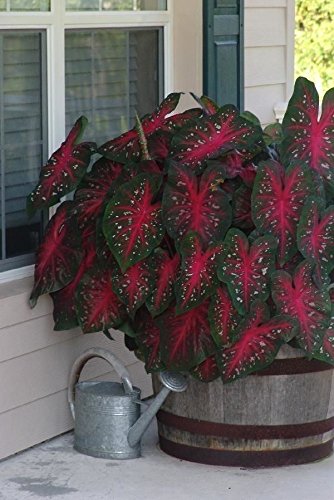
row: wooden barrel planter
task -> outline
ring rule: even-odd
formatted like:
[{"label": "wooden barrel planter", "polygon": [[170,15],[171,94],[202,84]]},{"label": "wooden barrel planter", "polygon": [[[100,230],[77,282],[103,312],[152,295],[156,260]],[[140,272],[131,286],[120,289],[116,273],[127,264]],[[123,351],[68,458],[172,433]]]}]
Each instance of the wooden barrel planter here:
[{"label": "wooden barrel planter", "polygon": [[[163,451],[177,458],[206,464],[245,467],[249,468],[278,466],[307,463],[329,456],[333,450],[334,424],[334,368],[323,362],[303,358],[298,350],[285,346],[279,358],[266,369],[248,377],[229,384],[223,384],[220,379],[207,384],[191,379],[188,389],[183,393],[171,393],[157,415],[160,445]],[[154,376],[154,385],[157,390],[159,383]]]}]

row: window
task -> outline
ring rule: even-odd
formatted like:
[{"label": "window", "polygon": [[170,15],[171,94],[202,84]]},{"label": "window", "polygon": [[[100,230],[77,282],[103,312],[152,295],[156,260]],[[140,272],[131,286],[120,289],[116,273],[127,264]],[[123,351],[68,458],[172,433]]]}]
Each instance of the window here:
[{"label": "window", "polygon": [[108,11],[131,10],[135,11],[142,10],[166,10],[167,6],[167,0],[66,0],[66,10],[73,11],[87,10],[94,11]]},{"label": "window", "polygon": [[89,119],[90,126],[85,137],[90,140],[94,140],[101,144],[120,133],[134,124],[136,113],[141,116],[151,111],[157,105],[159,98],[158,70],[159,64],[159,29],[98,29],[86,30],[67,30],[65,37],[65,80],[66,102],[66,129],[70,129],[77,117],[83,114]]},{"label": "window", "polygon": [[[136,114],[143,115],[151,111],[167,91],[164,70],[165,49],[169,31],[169,17],[166,0],[112,0],[0,0],[0,123],[0,272],[33,264],[34,255],[43,227],[43,221],[40,214],[29,220],[25,211],[26,196],[36,184],[40,167],[59,145],[77,118],[83,114],[88,118],[89,124],[83,140],[95,140],[100,144],[133,126]],[[47,217],[44,213],[44,224]]]},{"label": "window", "polygon": [[0,11],[14,12],[17,11],[50,11],[50,0],[0,0]]},{"label": "window", "polygon": [[1,224],[0,228],[1,240],[0,254],[3,268],[9,267],[13,264],[27,263],[32,258],[24,259],[16,259],[20,256],[32,253],[38,242],[41,229],[41,216],[37,215],[29,221],[26,214],[25,207],[26,196],[36,183],[40,167],[46,154],[47,136],[47,124],[42,122],[46,115],[46,84],[43,74],[45,66],[45,56],[43,48],[45,44],[45,33],[41,31],[22,31],[13,32],[0,32],[0,64],[2,69],[0,77],[0,207]]}]

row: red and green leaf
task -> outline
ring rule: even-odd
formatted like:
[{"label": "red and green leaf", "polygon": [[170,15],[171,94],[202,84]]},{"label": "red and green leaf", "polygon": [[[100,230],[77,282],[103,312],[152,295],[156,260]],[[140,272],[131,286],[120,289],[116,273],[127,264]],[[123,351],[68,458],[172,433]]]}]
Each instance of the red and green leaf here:
[{"label": "red and green leaf", "polygon": [[78,325],[77,315],[75,305],[75,293],[79,283],[85,272],[93,266],[96,258],[96,253],[94,244],[90,243],[85,247],[85,254],[75,277],[67,286],[55,292],[51,292],[51,296],[53,301],[53,308],[54,330],[59,331],[73,328]]},{"label": "red and green leaf", "polygon": [[278,162],[271,160],[260,163],[255,181],[252,196],[252,218],[256,226],[260,231],[270,233],[278,239],[278,261],[281,266],[291,257],[297,252],[296,237],[297,224],[306,199],[312,192],[312,183],[308,171],[300,164],[296,164],[290,167],[286,171]]},{"label": "red and green leaf", "polygon": [[161,352],[162,360],[168,369],[183,370],[191,369],[203,361],[216,350],[210,332],[210,327],[208,319],[208,310],[209,302],[208,300],[184,314],[175,315],[175,308],[171,308],[157,318],[157,323],[161,332]]},{"label": "red and green leaf", "polygon": [[198,108],[191,108],[181,113],[173,114],[166,118],[166,119],[162,125],[162,130],[170,132],[175,134],[175,130],[179,129],[183,127],[192,120],[199,118],[202,114],[202,110]]},{"label": "red and green leaf", "polygon": [[194,99],[199,105],[205,113],[207,115],[213,115],[217,113],[219,111],[220,107],[218,104],[207,96],[203,95],[200,97],[191,92],[190,93],[191,95]]},{"label": "red and green leaf", "polygon": [[130,267],[150,254],[154,248],[158,246],[162,239],[164,234],[164,229],[162,224],[161,207],[161,203],[154,200],[160,188],[161,180],[161,176],[154,174],[141,174],[119,188],[116,195],[109,202],[105,211],[103,223],[103,229],[107,242],[123,273]]},{"label": "red and green leaf", "polygon": [[[137,127],[135,127],[120,136],[107,142],[99,148],[99,153],[104,156],[113,160],[125,163],[132,160],[137,160],[141,158],[141,153],[140,140]],[[174,111],[180,99],[180,93],[173,93],[168,96],[162,102],[153,114],[146,116],[141,119],[141,123],[144,134],[147,139],[164,125],[167,115]]]},{"label": "red and green leaf", "polygon": [[321,107],[321,115],[319,118],[319,96],[314,84],[305,78],[301,77],[296,80],[293,94],[289,102],[287,110],[282,123],[284,135],[284,139],[282,145],[282,151],[285,162],[290,162],[296,160],[304,162],[313,170],[333,186],[334,184],[334,89],[330,89],[325,95]]},{"label": "red and green leaf", "polygon": [[260,128],[252,125],[246,120],[240,117],[238,110],[233,105],[226,105],[219,109],[217,113],[194,121],[182,128],[174,137],[172,143],[170,157],[177,162],[189,167],[197,173],[203,170],[206,161],[214,157],[225,153],[232,150],[236,150],[242,154],[247,153],[251,155],[257,151],[261,143],[262,132]]},{"label": "red and green leaf", "polygon": [[115,191],[117,185],[117,181],[123,172],[123,164],[113,162],[105,158],[101,158],[93,165],[92,169],[83,180],[76,192],[74,197],[75,203],[74,213],[77,213],[80,229],[92,224],[95,226],[97,218],[101,215],[107,201]]},{"label": "red and green leaf", "polygon": [[79,322],[83,332],[88,333],[102,331],[111,328],[116,328],[124,322],[126,318],[126,314],[125,307],[114,292],[112,286],[112,269],[97,265],[95,267],[87,271],[79,283],[75,299],[75,305]]},{"label": "red and green leaf", "polygon": [[157,161],[164,161],[168,157],[172,136],[170,133],[160,131],[156,133],[151,135],[148,139],[148,148],[149,154],[151,158]]},{"label": "red and green leaf", "polygon": [[78,143],[87,124],[87,119],[82,116],[77,121],[60,148],[54,152],[46,164],[41,168],[39,180],[37,185],[27,198],[27,208],[28,214],[33,215],[37,209],[48,208],[58,203],[61,197],[70,192],[77,186],[85,173],[90,162],[91,155],[96,151],[96,144],[90,142]]},{"label": "red and green leaf", "polygon": [[235,333],[235,342],[230,346],[222,350],[217,356],[218,365],[221,371],[224,382],[230,382],[261,369],[265,367],[273,361],[281,345],[291,339],[294,334],[294,324],[292,319],[287,316],[276,316],[270,319],[269,311],[265,303],[261,301],[257,301],[252,304],[250,312],[247,316],[240,324]]},{"label": "red and green leaf", "polygon": [[303,261],[296,269],[292,278],[286,271],[278,271],[273,273],[272,278],[272,296],[279,312],[295,319],[299,330],[296,337],[300,346],[311,355],[318,350],[330,320],[331,310],[328,293],[323,289],[319,289],[314,283],[312,278],[313,270],[313,266],[309,261]]},{"label": "red and green leaf", "polygon": [[30,297],[30,303],[31,307],[35,306],[39,296],[43,294],[56,291],[68,285],[75,277],[78,271],[83,254],[81,246],[81,241],[77,226],[70,214],[72,205],[72,202],[64,202],[58,209],[56,213],[49,222],[45,232],[43,241],[37,252],[34,276],[34,285]]},{"label": "red and green leaf", "polygon": [[269,295],[269,281],[270,275],[275,267],[275,256],[277,245],[275,238],[269,235],[257,238],[250,247],[247,236],[241,231],[237,229],[230,229],[227,234],[224,243],[224,250],[218,268],[218,276],[220,280],[227,284],[228,289],[234,305],[238,312],[243,315],[249,310],[253,301],[257,299],[266,300]]},{"label": "red and green leaf", "polygon": [[232,152],[234,153],[230,153],[218,160],[220,165],[220,168],[223,173],[223,177],[227,179],[232,179],[240,175],[243,170],[243,165],[246,158],[237,152]]},{"label": "red and green leaf", "polygon": [[156,281],[156,274],[157,270],[154,265],[154,261],[151,256],[129,267],[123,274],[117,264],[114,268],[112,275],[112,282],[113,290],[119,298],[126,306],[128,314],[133,318],[136,311],[141,305],[143,305],[152,292]]},{"label": "red and green leaf", "polygon": [[243,183],[234,193],[232,201],[232,210],[233,218],[232,225],[238,228],[246,230],[254,229],[254,225],[252,217],[251,205],[251,201],[252,189],[248,187]]},{"label": "red and green leaf", "polygon": [[209,318],[212,336],[218,347],[229,345],[231,343],[233,334],[240,321],[240,317],[234,306],[227,288],[223,283],[222,285],[218,287],[212,296],[209,311]]},{"label": "red and green leaf", "polygon": [[163,216],[163,220],[168,233],[179,243],[185,235],[191,231],[197,232],[201,238],[204,245],[207,245],[211,243],[222,239],[231,222],[231,209],[228,196],[222,189],[218,189],[217,185],[221,179],[220,173],[214,168],[208,168],[201,177],[197,177],[189,168],[179,165],[174,165],[169,168],[168,183],[165,185],[162,206]]},{"label": "red and green leaf", "polygon": [[220,372],[216,361],[216,357],[217,356],[213,355],[206,358],[206,360],[201,363],[197,366],[191,371],[191,375],[202,382],[206,382],[207,383],[212,381],[216,379],[220,376]]},{"label": "red and green leaf", "polygon": [[153,255],[153,258],[150,264],[155,266],[155,274],[156,278],[153,287],[151,295],[146,299],[146,305],[152,316],[157,316],[167,309],[174,297],[174,285],[180,262],[180,258],[177,253],[172,257],[165,251],[159,248]]},{"label": "red and green leaf", "polygon": [[255,163],[253,162],[249,162],[244,165],[244,166],[242,170],[240,171],[239,176],[242,180],[245,185],[250,188],[253,188],[254,182],[256,177],[257,167]]},{"label": "red and green leaf", "polygon": [[264,133],[264,139],[266,144],[280,144],[282,141],[284,137],[283,131],[282,124],[278,122],[276,122],[266,126],[263,131]]},{"label": "red and green leaf", "polygon": [[311,197],[306,203],[301,215],[298,225],[297,234],[298,248],[305,258],[315,265],[315,269],[317,280],[320,284],[328,279],[328,275],[334,267],[334,205],[323,211],[323,201],[316,198]]},{"label": "red and green leaf", "polygon": [[312,355],[316,358],[331,364],[334,365],[334,308],[333,306],[332,314],[329,326],[326,330],[320,346],[317,352]]},{"label": "red and green leaf", "polygon": [[180,248],[180,252],[182,256],[182,263],[180,272],[175,284],[176,306],[176,313],[180,314],[199,305],[208,297],[213,294],[218,284],[217,274],[217,258],[221,251],[221,245],[209,247],[207,250],[203,250],[200,239],[196,233],[189,233],[183,240]]},{"label": "red and green leaf", "polygon": [[160,351],[160,330],[156,324],[156,323],[148,311],[143,307],[136,316],[136,341],[138,345],[138,349],[145,359],[145,369],[149,372],[160,370],[164,368],[161,358]]}]

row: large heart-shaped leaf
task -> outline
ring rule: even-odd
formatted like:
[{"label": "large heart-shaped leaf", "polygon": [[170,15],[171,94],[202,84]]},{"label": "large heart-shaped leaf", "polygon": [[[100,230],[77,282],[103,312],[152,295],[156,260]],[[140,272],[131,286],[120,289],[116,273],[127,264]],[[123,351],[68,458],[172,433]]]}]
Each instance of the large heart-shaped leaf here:
[{"label": "large heart-shaped leaf", "polygon": [[252,305],[250,312],[235,331],[235,341],[231,346],[224,349],[217,355],[218,365],[221,371],[224,382],[230,382],[263,368],[273,361],[281,345],[291,339],[294,334],[294,324],[292,319],[287,316],[276,316],[270,319],[268,307],[261,301],[255,301]]},{"label": "large heart-shaped leaf", "polygon": [[253,125],[239,115],[238,109],[231,105],[226,105],[219,109],[217,113],[194,121],[182,128],[173,138],[170,155],[175,161],[189,167],[197,173],[203,170],[206,161],[213,157],[227,152],[232,150],[236,150],[243,154],[253,155],[260,147],[262,139],[262,132],[260,128]]},{"label": "large heart-shaped leaf", "polygon": [[217,356],[213,355],[208,357],[191,371],[191,375],[202,382],[206,382],[207,383],[212,381],[216,379],[220,376],[220,372],[217,364],[216,357]]},{"label": "large heart-shaped leaf", "polygon": [[206,115],[213,115],[217,113],[219,111],[220,107],[217,103],[207,96],[203,95],[200,97],[191,92],[190,94],[194,99],[200,106]]},{"label": "large heart-shaped leaf", "polygon": [[210,332],[210,328],[208,318],[208,311],[209,301],[205,300],[202,304],[183,314],[175,315],[175,308],[171,308],[157,318],[157,323],[161,332],[161,350],[162,360],[168,369],[185,370],[192,368],[202,362],[216,350]]},{"label": "large heart-shaped leaf", "polygon": [[29,215],[33,215],[37,209],[48,208],[58,203],[61,197],[70,192],[77,186],[85,173],[90,161],[91,156],[96,150],[96,144],[91,142],[86,142],[78,144],[88,120],[82,116],[77,121],[60,148],[54,152],[46,164],[41,168],[39,180],[37,185],[27,198],[27,211]]},{"label": "large heart-shaped leaf", "polygon": [[232,179],[238,176],[242,172],[244,168],[245,158],[244,156],[237,152],[231,152],[226,155],[216,160],[207,161],[209,166],[212,162],[218,166],[218,165],[223,174],[223,177],[227,179]]},{"label": "large heart-shaped leaf", "polygon": [[148,372],[157,371],[157,370],[161,371],[164,367],[161,360],[160,349],[160,330],[151,315],[144,306],[138,312],[135,319],[136,329],[136,336],[135,338],[138,345],[139,353],[145,358],[145,368]]},{"label": "large heart-shaped leaf", "polygon": [[332,313],[330,323],[328,327],[325,332],[322,342],[318,350],[312,355],[316,358],[324,361],[333,365],[334,365],[334,306],[332,306]]},{"label": "large heart-shaped leaf", "polygon": [[[175,133],[175,130],[179,129],[185,126],[189,122],[194,119],[199,118],[202,114],[202,110],[198,108],[191,108],[181,113],[173,114],[167,117],[163,123],[161,128],[163,132],[169,131],[167,132]],[[160,134],[160,129],[159,132]]]},{"label": "large heart-shaped leaf", "polygon": [[[125,163],[131,160],[138,160],[141,156],[141,149],[139,136],[137,127],[135,127],[120,136],[107,142],[99,148],[99,153],[104,156],[113,160]],[[155,112],[150,115],[144,117],[140,120],[144,135],[147,139],[165,123],[166,116],[175,109],[179,101],[181,94],[179,93],[172,93],[166,97],[155,111]]]},{"label": "large heart-shaped leaf", "polygon": [[51,292],[51,296],[53,301],[53,308],[54,330],[59,331],[73,328],[78,325],[78,321],[75,306],[75,293],[79,283],[85,272],[93,266],[96,258],[96,253],[95,246],[91,241],[84,247],[85,254],[81,262],[77,273],[74,279],[65,287],[55,292]]},{"label": "large heart-shaped leaf", "polygon": [[150,256],[128,268],[123,274],[118,266],[114,267],[112,275],[112,283],[113,289],[119,298],[126,306],[128,314],[133,318],[136,311],[140,306],[144,304],[146,300],[152,292],[156,281],[156,274],[157,270],[154,264],[154,260]]},{"label": "large heart-shaped leaf", "polygon": [[76,222],[71,215],[72,202],[64,202],[58,209],[55,215],[51,218],[45,231],[44,238],[37,252],[34,277],[34,285],[30,297],[30,303],[31,307],[35,306],[39,296],[43,294],[56,291],[62,288],[71,282],[75,277],[78,271],[82,257],[81,239]]},{"label": "large heart-shaped leaf", "polygon": [[197,177],[190,168],[175,164],[169,168],[168,183],[165,185],[162,206],[164,223],[168,232],[177,242],[181,241],[184,235],[191,231],[197,232],[201,238],[204,245],[221,240],[225,233],[231,222],[231,209],[228,196],[223,190],[217,188],[217,185],[222,179],[220,172],[213,167],[207,169],[201,177]]},{"label": "large heart-shaped leaf", "polygon": [[236,309],[243,315],[249,310],[252,302],[256,299],[266,300],[269,295],[269,278],[275,266],[275,256],[277,245],[276,239],[270,235],[257,238],[250,247],[247,236],[241,231],[237,229],[230,229],[227,234],[224,243],[224,249],[218,270],[218,276],[220,280],[226,283]]},{"label": "large heart-shaped leaf", "polygon": [[146,305],[152,316],[157,316],[167,309],[174,297],[174,284],[179,266],[180,262],[180,258],[177,253],[171,258],[167,252],[159,248],[154,253],[150,265],[155,267],[155,279],[151,294],[146,301]]},{"label": "large heart-shaped leaf", "polygon": [[217,257],[221,251],[221,245],[209,247],[207,250],[203,250],[200,239],[196,233],[189,233],[183,240],[180,249],[182,260],[181,269],[175,284],[176,306],[177,315],[197,306],[209,296],[213,294],[218,284],[218,280],[216,275],[217,269]]},{"label": "large heart-shaped leaf", "polygon": [[233,193],[232,206],[233,220],[232,224],[236,227],[245,230],[254,229],[254,224],[252,218],[251,205],[251,201],[252,189],[243,184]]},{"label": "large heart-shaped leaf", "polygon": [[313,197],[311,197],[306,203],[301,215],[297,230],[298,246],[299,250],[311,263],[315,264],[316,276],[319,284],[328,280],[328,275],[334,267],[334,205],[324,210],[323,207],[323,201]]},{"label": "large heart-shaped leaf", "polygon": [[288,315],[296,320],[299,330],[297,334],[297,339],[299,344],[307,353],[312,354],[317,351],[322,341],[323,336],[328,326],[330,320],[331,310],[328,293],[323,289],[319,289],[314,283],[312,279],[313,267],[310,262],[304,261],[296,268],[293,278],[285,271],[278,271],[273,273],[272,278],[272,296],[279,312]]},{"label": "large heart-shaped leaf", "polygon": [[311,169],[317,173],[334,187],[334,89],[330,89],[325,95],[321,107],[321,115],[319,119],[319,96],[314,84],[305,78],[301,77],[296,80],[293,94],[289,102],[287,110],[282,123],[284,135],[284,139],[281,147],[284,159],[288,162],[296,160],[305,162]]},{"label": "large heart-shaped leaf", "polygon": [[212,296],[209,311],[209,318],[212,336],[218,347],[229,345],[232,340],[232,336],[241,319],[237,311],[234,306],[226,285],[223,284],[217,288]]},{"label": "large heart-shaped leaf", "polygon": [[78,221],[81,228],[85,227],[89,224],[96,223],[96,220],[101,213],[106,202],[114,192],[120,175],[123,171],[123,164],[113,162],[105,158],[100,158],[93,166],[91,171],[85,176],[78,189],[76,190],[74,199],[76,202],[74,211],[78,216]]},{"label": "large heart-shaped leaf", "polygon": [[296,234],[297,224],[304,204],[307,198],[312,192],[312,183],[308,171],[300,164],[296,164],[290,167],[285,171],[283,167],[278,162],[271,160],[260,163],[255,181],[252,196],[252,218],[257,228],[261,231],[274,235],[278,240],[278,261],[281,266],[291,257],[297,252],[296,240]]},{"label": "large heart-shaped leaf", "polygon": [[120,187],[115,195],[108,204],[104,214],[103,229],[107,242],[123,273],[136,263],[149,255],[156,246],[158,246],[164,235],[164,229],[162,224],[161,207],[161,202],[155,200],[161,184],[161,176],[154,174],[140,174],[132,180]]},{"label": "large heart-shaped leaf", "polygon": [[85,273],[78,286],[75,301],[78,320],[83,332],[88,333],[102,331],[106,330],[110,328],[115,328],[124,322],[126,318],[125,306],[120,301],[112,288],[112,270],[104,267],[100,265],[96,265]]}]

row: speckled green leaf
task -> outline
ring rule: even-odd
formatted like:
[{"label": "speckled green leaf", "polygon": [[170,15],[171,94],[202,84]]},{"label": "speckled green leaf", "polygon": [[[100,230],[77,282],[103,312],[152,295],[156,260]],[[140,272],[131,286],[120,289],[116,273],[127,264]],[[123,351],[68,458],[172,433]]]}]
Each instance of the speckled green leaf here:
[{"label": "speckled green leaf", "polygon": [[224,243],[224,250],[218,268],[218,276],[220,280],[226,283],[234,304],[239,313],[243,315],[249,310],[252,302],[256,299],[266,300],[269,295],[269,281],[271,272],[274,270],[277,243],[274,237],[270,236],[265,236],[257,238],[250,247],[247,236],[241,231],[237,229],[230,229],[227,234]]},{"label": "speckled green leaf", "polygon": [[334,206],[331,206],[324,210],[323,207],[323,200],[312,197],[308,199],[302,212],[297,230],[297,238],[299,251],[303,254],[305,258],[315,265],[316,278],[318,283],[322,283],[328,281],[328,275],[334,267]]},{"label": "speckled green leaf", "polygon": [[252,305],[249,313],[246,317],[240,324],[235,333],[235,340],[232,345],[222,350],[217,356],[218,366],[222,373],[223,382],[230,382],[249,374],[265,367],[273,361],[281,345],[291,339],[294,334],[294,324],[292,319],[287,316],[277,316],[270,318],[269,310],[266,304],[261,301],[255,301]]},{"label": "speckled green leaf", "polygon": [[162,179],[160,175],[143,173],[139,175],[132,180],[121,186],[115,195],[108,204],[104,214],[103,225],[103,229],[107,242],[123,273],[130,267],[150,254],[154,248],[158,246],[164,235],[164,229],[162,224],[161,207],[161,202],[155,200],[161,184]]},{"label": "speckled green leaf", "polygon": [[217,267],[217,257],[221,251],[221,245],[210,246],[207,250],[203,250],[199,236],[195,233],[189,233],[183,240],[180,250],[182,257],[182,261],[180,273],[175,284],[176,306],[176,310],[177,314],[183,313],[190,309],[196,307],[201,303],[209,296],[213,294],[218,284],[218,279],[216,275]]},{"label": "speckled green leaf", "polygon": [[315,284],[312,278],[313,272],[313,267],[311,263],[307,261],[303,261],[296,269],[292,278],[286,271],[277,271],[272,274],[272,296],[279,313],[288,315],[296,321],[299,330],[296,337],[300,346],[310,355],[318,350],[330,321],[331,313],[331,307],[328,293],[323,289],[319,289]]}]

